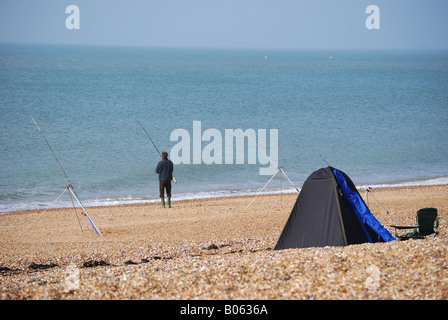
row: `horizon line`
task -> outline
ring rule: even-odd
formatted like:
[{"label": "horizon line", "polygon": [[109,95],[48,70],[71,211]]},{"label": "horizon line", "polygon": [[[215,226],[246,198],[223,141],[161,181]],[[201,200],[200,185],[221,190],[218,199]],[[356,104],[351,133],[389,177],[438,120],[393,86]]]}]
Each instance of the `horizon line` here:
[{"label": "horizon line", "polygon": [[57,42],[39,42],[17,41],[0,41],[0,45],[36,45],[59,46],[84,47],[102,47],[125,48],[137,48],[160,49],[191,49],[214,50],[261,50],[284,51],[318,50],[347,51],[444,51],[448,50],[448,47],[428,47],[424,46],[418,47],[384,47],[380,48],[376,47],[299,47],[295,46],[275,47],[247,46],[220,46],[184,45],[173,45],[129,44],[118,44],[96,43],[79,43]]}]

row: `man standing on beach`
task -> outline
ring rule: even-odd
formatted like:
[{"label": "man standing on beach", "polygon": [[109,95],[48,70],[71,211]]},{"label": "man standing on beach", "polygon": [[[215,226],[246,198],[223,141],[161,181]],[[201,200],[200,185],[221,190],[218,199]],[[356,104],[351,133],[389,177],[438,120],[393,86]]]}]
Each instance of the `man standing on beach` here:
[{"label": "man standing on beach", "polygon": [[171,208],[171,181],[173,177],[172,173],[173,171],[173,165],[172,161],[168,159],[168,153],[164,151],[161,153],[162,159],[157,165],[155,172],[159,174],[159,189],[162,207],[166,207],[165,206],[164,192],[166,188],[167,198],[167,203],[169,208]]}]

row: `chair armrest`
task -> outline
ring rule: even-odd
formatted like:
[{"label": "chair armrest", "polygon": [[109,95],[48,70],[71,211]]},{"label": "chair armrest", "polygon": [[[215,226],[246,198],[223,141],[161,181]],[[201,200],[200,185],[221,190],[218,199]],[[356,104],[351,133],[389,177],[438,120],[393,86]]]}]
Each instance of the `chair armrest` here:
[{"label": "chair armrest", "polygon": [[401,226],[391,225],[391,227],[398,229],[414,229],[419,227],[417,226]]}]

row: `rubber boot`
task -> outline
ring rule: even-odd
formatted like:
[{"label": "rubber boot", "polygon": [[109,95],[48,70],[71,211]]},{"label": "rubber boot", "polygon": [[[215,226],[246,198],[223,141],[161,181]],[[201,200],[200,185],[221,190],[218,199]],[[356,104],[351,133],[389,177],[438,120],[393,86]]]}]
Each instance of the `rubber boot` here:
[{"label": "rubber boot", "polygon": [[160,197],[161,201],[161,203],[162,205],[160,206],[164,208],[165,206],[165,201],[163,196],[161,199]]},{"label": "rubber boot", "polygon": [[168,207],[171,208],[171,197],[167,197],[167,199]]}]

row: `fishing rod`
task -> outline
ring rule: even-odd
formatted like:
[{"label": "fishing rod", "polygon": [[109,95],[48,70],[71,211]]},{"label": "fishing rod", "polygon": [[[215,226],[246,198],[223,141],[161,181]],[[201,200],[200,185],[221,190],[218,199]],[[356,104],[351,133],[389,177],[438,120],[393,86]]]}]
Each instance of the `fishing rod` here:
[{"label": "fishing rod", "polygon": [[320,156],[325,163],[330,167],[331,167],[328,163],[322,156],[321,154]]},{"label": "fishing rod", "polygon": [[62,166],[51,147],[42,131],[38,125],[35,119],[31,116],[40,134],[46,143],[50,150],[54,158],[58,164],[60,168],[68,182],[68,186],[65,186],[67,190],[71,193],[83,210],[94,230],[97,235],[102,235],[100,231],[95,224],[88,214],[84,206],[81,202],[72,185],[70,180],[67,175]]},{"label": "fishing rod", "polygon": [[67,175],[59,161],[56,156],[53,150],[47,140],[45,136],[42,132],[42,131],[38,125],[33,116],[32,119],[34,122],[39,132],[43,138],[50,150],[54,158],[58,164],[60,168],[63,173],[69,184],[70,186],[71,184],[71,183]]},{"label": "fishing rod", "polygon": [[[142,128],[157,151],[160,157],[162,158],[162,156],[159,150],[152,139],[151,138],[150,136],[141,123],[137,120],[136,121]],[[172,178],[175,183],[177,183],[177,182],[174,177],[174,175]]]}]

